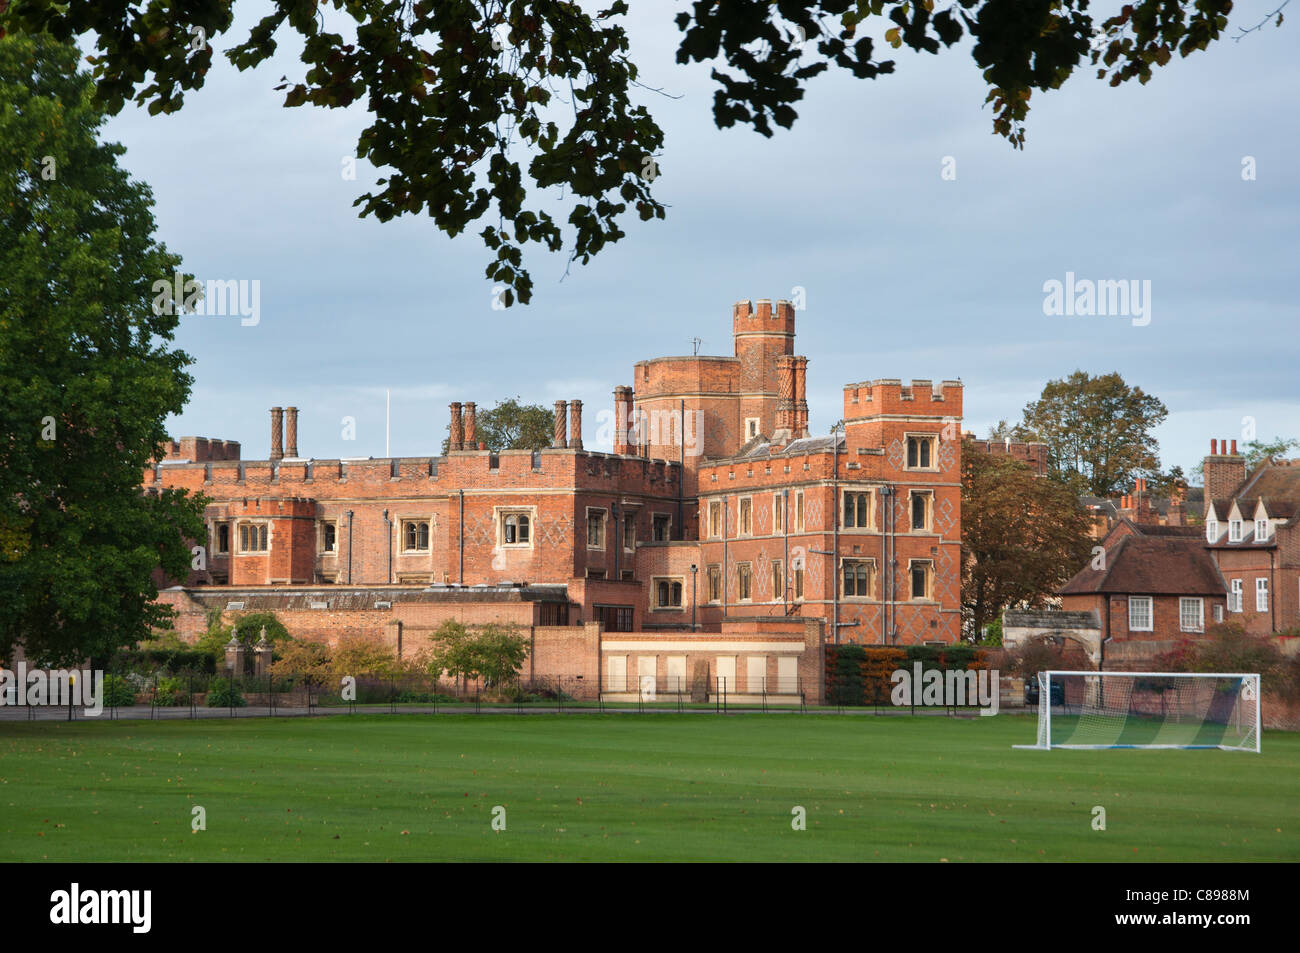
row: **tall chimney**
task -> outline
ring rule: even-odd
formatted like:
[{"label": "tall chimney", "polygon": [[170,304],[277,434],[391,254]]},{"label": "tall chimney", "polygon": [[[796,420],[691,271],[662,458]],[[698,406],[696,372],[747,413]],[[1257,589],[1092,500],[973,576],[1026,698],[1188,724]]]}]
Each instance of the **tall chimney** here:
[{"label": "tall chimney", "polygon": [[614,389],[615,415],[615,433],[613,450],[614,454],[631,454],[631,449],[628,438],[630,413],[632,400],[632,389],[625,386],[619,386]]},{"label": "tall chimney", "polygon": [[295,459],[299,457],[298,444],[298,407],[286,407],[286,456]]},{"label": "tall chimney", "polygon": [[570,438],[567,446],[579,450],[583,449],[582,436],[582,400],[574,400],[569,403],[570,417]]},{"label": "tall chimney", "polygon": [[788,432],[792,438],[795,428],[795,417],[796,357],[789,355],[782,355],[777,358],[778,380],[778,400],[775,425],[776,432]]},{"label": "tall chimney", "polygon": [[450,406],[449,451],[458,451],[464,448],[464,434],[462,418],[462,404],[458,402],[452,402]]},{"label": "tall chimney", "polygon": [[[1246,479],[1245,459],[1238,454],[1236,440],[1219,439],[1211,441],[1211,454],[1204,459],[1202,464],[1204,483],[1204,504],[1203,513],[1207,512],[1212,502],[1232,497]],[[1220,512],[1220,519],[1225,516]]]},{"label": "tall chimney", "polygon": [[553,448],[562,449],[567,446],[567,403],[562,400],[556,400],[554,407],[554,413]]},{"label": "tall chimney", "polygon": [[277,461],[283,458],[283,410],[279,406],[271,408],[271,444],[269,460]]},{"label": "tall chimney", "polygon": [[795,378],[794,382],[795,390],[794,400],[795,432],[794,436],[798,438],[808,436],[808,406],[806,398],[806,371],[808,360],[803,356],[796,356],[794,368],[795,372]]},{"label": "tall chimney", "polygon": [[465,449],[472,450],[478,449],[476,420],[476,403],[467,401],[464,405],[464,433],[463,440]]}]

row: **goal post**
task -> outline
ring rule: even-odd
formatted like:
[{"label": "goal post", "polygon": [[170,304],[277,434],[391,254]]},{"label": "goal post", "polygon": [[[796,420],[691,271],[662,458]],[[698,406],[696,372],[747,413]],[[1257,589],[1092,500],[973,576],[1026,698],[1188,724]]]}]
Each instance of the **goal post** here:
[{"label": "goal post", "polygon": [[1052,748],[1087,749],[1137,748],[1216,749],[1260,752],[1260,676],[1256,673],[1181,673],[1098,671],[1044,671],[1037,673],[1038,713],[1036,744],[1013,747],[1045,750]]}]

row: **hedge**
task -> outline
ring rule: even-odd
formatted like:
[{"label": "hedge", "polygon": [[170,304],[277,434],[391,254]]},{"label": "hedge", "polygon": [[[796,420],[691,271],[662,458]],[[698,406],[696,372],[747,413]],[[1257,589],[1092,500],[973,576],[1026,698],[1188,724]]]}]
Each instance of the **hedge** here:
[{"label": "hedge", "polygon": [[178,674],[184,672],[215,674],[216,666],[214,657],[206,651],[187,649],[141,649],[118,652],[110,666],[117,671],[138,671],[150,673],[160,669],[169,674]]},{"label": "hedge", "polygon": [[936,670],[981,670],[987,668],[987,651],[979,647],[963,644],[944,646],[911,645],[905,646],[870,646],[847,644],[825,646],[826,697],[828,704],[854,706],[891,704],[892,673],[899,668],[911,670],[915,662],[921,662],[923,671]]}]

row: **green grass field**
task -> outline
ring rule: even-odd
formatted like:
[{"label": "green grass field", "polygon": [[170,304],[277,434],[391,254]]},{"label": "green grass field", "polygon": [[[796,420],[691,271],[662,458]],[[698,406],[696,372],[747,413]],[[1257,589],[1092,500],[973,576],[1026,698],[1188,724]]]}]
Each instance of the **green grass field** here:
[{"label": "green grass field", "polygon": [[[1215,751],[1021,751],[1010,746],[1033,741],[1032,718],[849,717],[794,715],[355,716],[231,721],[0,723],[0,858],[9,861],[395,861],[480,860],[1205,861],[1300,860],[1300,734],[1265,733],[1262,755]],[[206,809],[206,831],[190,831],[194,805]],[[1106,808],[1107,830],[1092,830],[1094,804]],[[505,807],[506,831],[492,830],[492,809]],[[794,807],[806,809],[807,830],[791,829]]]}]

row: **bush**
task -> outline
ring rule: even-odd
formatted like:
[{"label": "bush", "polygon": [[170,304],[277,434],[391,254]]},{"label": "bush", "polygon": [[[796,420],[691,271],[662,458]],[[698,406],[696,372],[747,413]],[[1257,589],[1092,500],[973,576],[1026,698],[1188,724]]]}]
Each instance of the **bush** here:
[{"label": "bush", "polygon": [[848,644],[826,646],[826,696],[829,704],[846,705],[890,705],[893,687],[891,675],[898,669],[911,670],[915,663],[920,662],[923,670],[981,670],[989,667],[989,651],[981,647],[962,644],[939,646],[912,645],[906,646],[869,646]]},{"label": "bush", "polygon": [[166,707],[178,707],[188,705],[190,701],[190,697],[186,688],[186,683],[181,679],[173,677],[160,677],[155,688],[154,702],[157,706]]},{"label": "bush", "polygon": [[103,681],[103,707],[122,707],[135,705],[135,691],[126,678],[119,675],[106,675]]},{"label": "bush", "polygon": [[228,680],[223,682],[218,680],[212,687],[207,696],[206,707],[245,707],[247,703],[239,687]]}]

